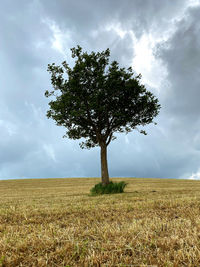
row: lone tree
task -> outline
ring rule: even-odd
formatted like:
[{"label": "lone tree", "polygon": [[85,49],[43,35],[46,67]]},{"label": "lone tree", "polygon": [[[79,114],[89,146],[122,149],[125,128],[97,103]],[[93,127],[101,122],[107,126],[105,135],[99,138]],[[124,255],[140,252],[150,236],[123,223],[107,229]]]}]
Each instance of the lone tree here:
[{"label": "lone tree", "polygon": [[[100,146],[101,154],[101,178],[103,186],[109,184],[109,175],[107,161],[107,147],[111,141],[115,139],[114,132],[130,132],[131,130],[138,129],[137,126],[143,126],[153,122],[153,118],[158,115],[160,107],[158,101],[152,93],[146,90],[145,86],[140,83],[141,75],[135,75],[131,67],[127,69],[118,67],[120,65],[114,60],[109,66],[110,49],[98,53],[92,52],[90,54],[83,52],[81,47],[77,46],[76,48],[72,48],[72,58],[76,58],[74,67],[72,68],[64,61],[60,67],[54,64],[48,64],[48,70],[51,74],[51,82],[53,87],[53,91],[45,91],[45,97],[54,96],[54,100],[49,102],[50,109],[47,112],[47,117],[55,120],[57,125],[66,127],[67,131],[65,137],[75,139],[86,138],[85,142],[80,143],[81,148],[91,148],[96,146]],[[140,130],[140,132],[146,135],[146,131]]]}]

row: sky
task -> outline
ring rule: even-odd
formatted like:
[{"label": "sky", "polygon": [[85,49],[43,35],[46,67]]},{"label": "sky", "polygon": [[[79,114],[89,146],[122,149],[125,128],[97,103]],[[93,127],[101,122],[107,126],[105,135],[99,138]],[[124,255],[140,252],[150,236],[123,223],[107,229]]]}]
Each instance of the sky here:
[{"label": "sky", "polygon": [[127,134],[116,134],[117,138],[108,146],[108,157],[109,173],[111,177],[142,177],[196,179],[200,179],[200,43],[200,0],[143,0],[86,0],[82,1],[62,0],[57,1],[53,0],[2,0],[0,12],[0,159],[0,179],[71,177],[100,177],[100,151],[99,147],[88,150],[82,150],[79,146],[80,140],[73,140],[62,138],[65,133],[65,128],[56,126],[54,121],[46,117],[49,99],[45,98],[44,93],[52,88],[47,66],[50,62],[59,65],[65,60],[73,67],[70,48],[80,45],[85,51],[102,51],[110,47],[111,53],[111,60],[117,60],[121,66],[126,67],[132,66],[134,72],[142,74],[142,82],[159,100],[162,107],[159,116],[155,117],[156,126],[152,124],[142,128],[149,134],[145,136],[136,131]]}]

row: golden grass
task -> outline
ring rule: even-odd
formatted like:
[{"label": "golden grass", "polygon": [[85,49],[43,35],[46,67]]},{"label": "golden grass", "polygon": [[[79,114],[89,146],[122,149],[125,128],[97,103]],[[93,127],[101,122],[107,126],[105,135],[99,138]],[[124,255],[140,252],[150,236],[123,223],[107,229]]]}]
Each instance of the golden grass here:
[{"label": "golden grass", "polygon": [[89,191],[100,179],[41,179],[0,181],[0,266],[110,266],[200,266],[200,181],[157,179],[126,178],[120,179],[111,179],[115,181],[123,180],[129,183],[123,194],[95,196],[89,196]]}]

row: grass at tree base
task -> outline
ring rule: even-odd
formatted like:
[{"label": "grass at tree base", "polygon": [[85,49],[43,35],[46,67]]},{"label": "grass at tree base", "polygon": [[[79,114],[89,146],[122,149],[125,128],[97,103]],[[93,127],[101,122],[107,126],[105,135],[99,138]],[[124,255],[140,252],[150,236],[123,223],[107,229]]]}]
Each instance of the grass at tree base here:
[{"label": "grass at tree base", "polygon": [[127,185],[128,184],[123,181],[119,182],[112,182],[112,180],[109,184],[105,185],[104,185],[101,183],[96,184],[90,191],[91,193],[91,195],[95,195],[110,194],[123,193],[124,191],[124,189]]}]

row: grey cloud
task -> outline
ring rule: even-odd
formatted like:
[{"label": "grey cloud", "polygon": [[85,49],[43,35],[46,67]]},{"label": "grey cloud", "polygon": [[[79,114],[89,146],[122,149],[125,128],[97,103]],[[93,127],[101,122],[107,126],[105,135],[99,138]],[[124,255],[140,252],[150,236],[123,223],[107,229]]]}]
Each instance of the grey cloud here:
[{"label": "grey cloud", "polygon": [[[0,44],[0,65],[2,94],[0,100],[0,125],[1,129],[0,154],[0,179],[8,178],[100,176],[100,160],[98,147],[89,151],[80,149],[78,145],[79,141],[73,141],[61,138],[65,132],[63,128],[56,127],[54,122],[44,117],[48,108],[47,101],[44,97],[44,91],[51,88],[49,75],[46,70],[47,64],[54,62],[59,65],[66,58],[72,65],[69,48],[79,44],[87,51],[100,51],[111,47],[111,59],[116,59],[122,66],[129,66],[134,56],[134,41],[131,36],[130,29],[138,38],[145,33],[155,32],[159,35],[168,30],[172,22],[186,7],[186,0],[168,1],[153,0],[145,1],[94,1],[90,0],[84,1],[27,1],[23,0],[19,2],[8,0],[3,3],[0,12],[0,30],[2,38]],[[189,86],[188,78],[192,76],[192,83],[189,91],[198,94],[197,89],[199,84],[198,75],[194,74],[198,68],[198,49],[199,40],[197,35],[198,29],[198,8],[190,10],[186,19],[178,24],[174,35],[169,39],[167,46],[163,44],[159,49],[159,57],[166,65],[168,72],[168,80],[174,85],[174,89],[168,90],[165,98],[162,90],[160,95],[163,107],[161,115],[158,119],[159,125],[147,127],[149,135],[146,137],[137,133],[132,133],[127,136],[122,135],[110,145],[108,153],[110,172],[111,176],[126,176],[161,177],[176,178],[197,169],[199,159],[198,152],[200,147],[197,123],[193,123],[187,132],[193,137],[191,148],[189,138],[185,134],[181,134],[182,142],[178,142],[186,120],[187,112],[182,112],[188,104],[189,112],[193,108],[193,118],[197,118],[198,110],[196,97],[192,98],[186,90]],[[55,36],[50,24],[54,22],[64,36],[63,45],[66,55],[62,55],[51,46]],[[113,30],[106,27],[113,24],[119,26],[127,33],[122,37]],[[177,44],[180,39],[182,44],[177,50]],[[179,100],[173,104],[174,96]],[[173,61],[177,54],[177,62]],[[186,73],[188,66],[190,74]],[[196,129],[195,136],[192,132]],[[182,153],[183,148],[187,153]],[[194,50],[196,54],[191,56]],[[183,31],[187,31],[186,36]]]},{"label": "grey cloud", "polygon": [[177,30],[171,38],[165,43],[160,44],[157,49],[157,56],[162,59],[163,63],[166,65],[168,73],[167,78],[170,84],[169,91],[163,100],[168,107],[167,111],[168,110],[176,116],[183,117],[183,120],[185,120],[187,116],[189,120],[197,120],[199,117],[199,101],[200,93],[199,89],[200,83],[199,77],[200,71],[199,60],[200,62],[200,40],[199,36],[200,28],[199,24],[200,20],[200,8],[194,8],[188,11],[186,19],[181,20],[177,24]]},{"label": "grey cloud", "polygon": [[[155,32],[162,34],[172,25],[171,20],[180,15],[184,10],[188,1],[184,0],[175,0],[172,5],[170,1],[150,0],[146,1],[134,0],[135,1],[129,0],[122,3],[120,0],[114,0],[108,1],[104,0],[99,2],[90,0],[81,2],[67,1],[62,0],[57,2],[50,0],[46,6],[46,0],[41,0],[41,5],[42,5],[45,17],[56,23],[64,33],[67,29],[70,33],[70,40],[69,41],[72,46],[79,44],[86,49],[93,50],[97,49],[102,50],[108,47],[113,51],[113,56],[123,63],[129,63],[134,54],[134,49],[129,49],[133,43],[129,32],[121,41],[119,37],[113,30],[108,31],[107,28],[112,25],[118,26],[125,31],[132,31],[137,38],[140,38],[144,33]],[[94,32],[97,32],[96,36],[92,36]]]},{"label": "grey cloud", "polygon": [[108,1],[104,0],[99,2],[90,0],[82,2],[66,1],[62,0],[58,2],[52,1],[48,1],[48,6],[44,0],[40,0],[47,14],[64,28],[70,28],[79,35],[85,36],[92,29],[97,29],[101,26],[113,23],[119,23],[126,28],[132,26],[135,33],[141,35],[145,31],[149,31],[152,27],[152,25],[158,26],[165,25],[167,21],[171,20],[179,12],[183,10],[187,1],[183,0],[175,0],[172,5],[170,1],[149,0],[147,1],[133,0],[135,1],[129,0],[122,3],[120,0],[114,0]]},{"label": "grey cloud", "polygon": [[200,153],[199,155],[200,137],[200,110],[199,106],[200,90],[199,92],[200,82],[199,76],[200,68],[199,64],[200,60],[200,40],[199,35],[200,29],[199,25],[200,19],[200,7],[193,8],[190,8],[183,19],[177,22],[175,33],[171,36],[167,42],[160,44],[157,48],[157,57],[161,59],[165,65],[168,73],[166,78],[169,82],[169,86],[166,89],[166,93],[162,95],[161,99],[163,107],[165,111],[161,119],[166,122],[168,135],[172,141],[171,146],[174,147],[175,152],[178,148],[181,152],[180,157],[184,157],[187,159],[182,161],[182,167],[180,167],[183,176],[187,173],[192,173],[192,170],[198,171],[199,167]]}]

